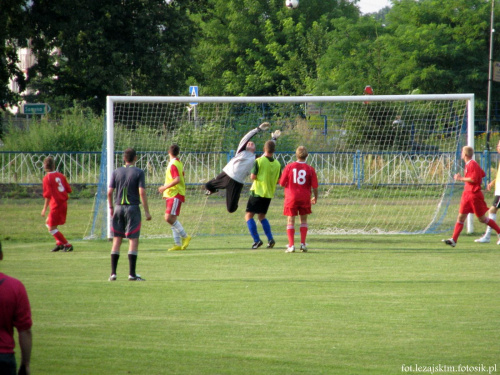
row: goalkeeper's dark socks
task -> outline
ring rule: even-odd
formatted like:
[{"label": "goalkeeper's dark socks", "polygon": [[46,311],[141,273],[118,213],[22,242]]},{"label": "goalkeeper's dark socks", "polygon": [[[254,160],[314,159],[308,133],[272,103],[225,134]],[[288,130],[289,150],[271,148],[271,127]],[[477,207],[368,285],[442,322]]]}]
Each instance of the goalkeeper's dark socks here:
[{"label": "goalkeeper's dark socks", "polygon": [[113,253],[112,251],[111,256],[111,273],[112,275],[116,275],[116,272],[119,258],[120,254],[118,253]]}]

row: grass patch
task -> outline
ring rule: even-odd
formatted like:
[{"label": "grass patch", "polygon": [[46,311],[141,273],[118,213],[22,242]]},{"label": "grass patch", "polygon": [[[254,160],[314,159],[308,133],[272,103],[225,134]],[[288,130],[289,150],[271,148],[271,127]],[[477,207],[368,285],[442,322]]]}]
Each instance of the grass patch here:
[{"label": "grass patch", "polygon": [[277,247],[272,250],[248,250],[250,239],[242,236],[212,237],[194,237],[187,252],[165,252],[172,239],[143,240],[140,245],[138,270],[148,281],[141,283],[127,282],[127,254],[123,247],[116,282],[108,282],[110,242],[104,241],[76,241],[74,253],[50,253],[51,241],[4,241],[5,259],[0,263],[1,271],[23,280],[30,296],[34,321],[34,345],[32,371],[37,374],[292,374],[401,374],[403,365],[494,365],[498,360],[500,292],[498,266],[500,252],[494,243],[487,245],[475,244],[471,236],[464,236],[455,249],[445,247],[438,236],[309,236],[310,253],[284,254],[285,236],[277,236]]}]

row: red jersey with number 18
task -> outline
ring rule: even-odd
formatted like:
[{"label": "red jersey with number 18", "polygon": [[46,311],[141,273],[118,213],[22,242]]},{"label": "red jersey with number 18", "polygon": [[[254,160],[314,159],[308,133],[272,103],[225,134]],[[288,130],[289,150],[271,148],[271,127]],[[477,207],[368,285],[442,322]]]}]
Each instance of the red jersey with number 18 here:
[{"label": "red jersey with number 18", "polygon": [[318,182],[316,172],[314,168],[305,162],[296,161],[286,166],[278,183],[285,188],[285,206],[290,204],[292,202],[310,202],[311,198],[311,188],[318,188]]}]

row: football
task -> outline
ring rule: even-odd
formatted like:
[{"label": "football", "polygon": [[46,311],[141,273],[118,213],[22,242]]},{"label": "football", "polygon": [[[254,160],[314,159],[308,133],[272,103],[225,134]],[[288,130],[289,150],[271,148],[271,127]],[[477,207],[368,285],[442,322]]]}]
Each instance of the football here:
[{"label": "football", "polygon": [[298,7],[299,3],[299,0],[286,0],[285,3],[286,7],[290,9],[294,9]]}]

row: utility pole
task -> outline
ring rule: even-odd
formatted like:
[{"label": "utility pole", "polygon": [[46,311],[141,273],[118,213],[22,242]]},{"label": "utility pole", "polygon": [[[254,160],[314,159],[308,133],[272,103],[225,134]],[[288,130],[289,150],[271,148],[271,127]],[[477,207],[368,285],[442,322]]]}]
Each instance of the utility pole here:
[{"label": "utility pole", "polygon": [[489,140],[490,142],[491,124],[491,99],[492,83],[493,61],[493,51],[494,31],[495,33],[494,26],[494,6],[495,0],[491,0],[491,8],[490,31],[490,36],[489,59],[488,86],[487,97],[487,102],[486,135],[486,151],[490,152],[490,147]]}]

